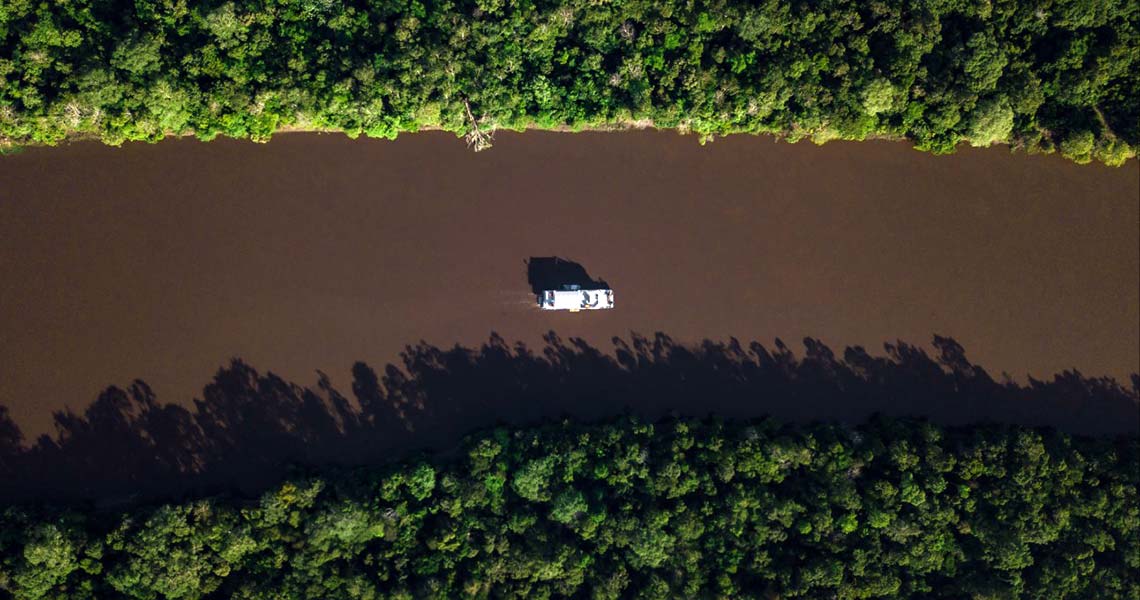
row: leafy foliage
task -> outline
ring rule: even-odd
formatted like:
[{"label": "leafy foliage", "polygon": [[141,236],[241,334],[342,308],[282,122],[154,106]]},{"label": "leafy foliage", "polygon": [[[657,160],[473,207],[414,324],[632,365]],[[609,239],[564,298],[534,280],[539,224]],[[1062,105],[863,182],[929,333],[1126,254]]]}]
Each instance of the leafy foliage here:
[{"label": "leafy foliage", "polygon": [[917,421],[877,419],[857,428],[823,424],[799,428],[768,421],[669,421],[653,424],[624,419],[595,425],[568,423],[525,429],[498,429],[467,439],[465,453],[432,465],[421,460],[294,481],[279,486],[254,503],[222,498],[133,510],[124,514],[7,510],[0,525],[0,587],[16,598],[266,598],[299,597],[378,598],[724,597],[839,598],[1135,598],[1140,592],[1140,506],[1137,495],[1140,449],[1135,438],[1075,438],[1049,430],[996,426],[948,429]]},{"label": "leafy foliage", "polygon": [[221,135],[265,140],[283,128],[325,129],[384,138],[432,126],[480,138],[495,128],[609,128],[648,124],[711,136],[738,132],[771,133],[793,139],[909,138],[920,149],[948,153],[962,140],[979,145],[1006,143],[1036,151],[1060,150],[1070,158],[1119,164],[1135,154],[1140,141],[1140,8],[1131,0],[1021,0],[994,3],[959,0],[824,0],[816,2],[525,0],[364,1],[77,0],[66,2],[0,1],[0,151],[16,144],[51,144],[73,136],[94,136],[110,144],[192,133],[205,140]]}]

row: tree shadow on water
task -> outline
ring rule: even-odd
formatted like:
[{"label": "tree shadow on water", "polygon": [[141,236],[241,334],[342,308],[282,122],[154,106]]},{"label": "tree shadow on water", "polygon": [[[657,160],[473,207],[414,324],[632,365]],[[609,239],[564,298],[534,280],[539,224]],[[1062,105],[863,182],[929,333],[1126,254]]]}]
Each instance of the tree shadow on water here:
[{"label": "tree shadow on water", "polygon": [[66,411],[54,414],[57,433],[26,446],[4,407],[0,407],[0,501],[94,501],[103,506],[229,491],[251,495],[278,481],[293,465],[320,466],[384,462],[422,450],[449,452],[466,433],[504,423],[522,425],[566,417],[589,421],[630,413],[646,419],[679,416],[734,418],[772,417],[797,423],[822,420],[858,423],[875,414],[922,417],[943,425],[995,422],[1050,427],[1081,435],[1136,435],[1140,379],[1134,374],[1130,391],[1109,378],[1087,378],[1073,371],[1024,385],[995,379],[969,360],[955,340],[934,336],[934,355],[906,343],[885,344],[885,355],[875,356],[860,347],[847,348],[840,357],[818,340],[806,338],[801,358],[778,339],[773,347],[736,341],[681,345],[664,334],[613,339],[612,355],[575,338],[564,340],[551,331],[538,351],[494,335],[479,348],[440,348],[423,343],[405,348],[400,365],[390,364],[378,371],[363,362],[353,365],[351,397],[342,394],[322,372],[314,386],[300,386],[236,360],[215,375],[191,408],[159,402],[145,382],[107,389],[81,415]]}]

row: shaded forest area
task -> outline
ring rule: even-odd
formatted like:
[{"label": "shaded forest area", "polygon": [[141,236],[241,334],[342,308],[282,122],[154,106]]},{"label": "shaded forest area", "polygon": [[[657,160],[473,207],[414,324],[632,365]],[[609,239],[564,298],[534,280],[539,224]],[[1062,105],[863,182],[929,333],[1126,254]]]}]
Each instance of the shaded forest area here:
[{"label": "shaded forest area", "polygon": [[934,356],[908,343],[887,344],[882,357],[855,346],[838,356],[819,340],[805,339],[800,358],[778,339],[774,347],[736,342],[683,345],[662,334],[613,340],[612,355],[577,339],[563,340],[551,331],[540,349],[511,345],[495,334],[480,348],[409,346],[397,363],[376,370],[361,362],[354,366],[351,390],[340,391],[322,374],[315,386],[303,387],[237,361],[220,370],[191,408],[160,401],[141,380],[124,389],[111,386],[81,413],[56,413],[56,435],[22,442],[19,430],[0,406],[0,500],[7,502],[50,500],[61,502],[92,501],[103,507],[224,492],[254,495],[281,481],[293,466],[315,468],[388,462],[426,451],[450,455],[464,435],[502,424],[525,427],[566,418],[579,423],[605,421],[626,414],[651,422],[669,416],[745,420],[769,416],[779,421],[805,424],[820,421],[859,424],[876,414],[927,419],[944,427],[989,422],[1053,428],[1070,434],[1104,436],[1140,434],[1138,377],[1127,390],[1112,379],[1087,378],[1073,371],[1023,385],[995,378],[968,360],[962,347],[950,338],[934,337]]},{"label": "shaded forest area", "polygon": [[443,461],[412,460],[391,466],[296,478],[252,501],[218,498],[110,513],[7,509],[0,513],[0,587],[19,600],[50,598],[354,598],[654,598],[912,598],[916,599],[1061,598],[1135,599],[1140,593],[1139,498],[1140,447],[1136,437],[1088,439],[1014,426],[943,428],[923,422],[878,418],[858,428],[833,425],[783,426],[771,421],[668,420],[654,425],[623,417],[604,424],[495,429],[465,440],[463,452]]},{"label": "shaded forest area", "polygon": [[316,129],[391,138],[401,132],[437,127],[463,135],[478,149],[488,146],[495,128],[617,128],[649,125],[711,136],[738,132],[769,133],[793,140],[907,138],[923,151],[950,152],[960,141],[982,146],[1002,142],[1031,151],[1059,152],[1079,162],[1123,163],[1140,145],[1140,8],[1133,0],[1019,0],[999,3],[945,0],[648,1],[384,1],[280,0],[225,2],[218,0],[79,0],[62,2],[0,1],[0,150],[23,144],[53,144],[69,138],[94,137],[111,144],[191,133],[205,140],[220,135],[265,140],[281,129]]}]

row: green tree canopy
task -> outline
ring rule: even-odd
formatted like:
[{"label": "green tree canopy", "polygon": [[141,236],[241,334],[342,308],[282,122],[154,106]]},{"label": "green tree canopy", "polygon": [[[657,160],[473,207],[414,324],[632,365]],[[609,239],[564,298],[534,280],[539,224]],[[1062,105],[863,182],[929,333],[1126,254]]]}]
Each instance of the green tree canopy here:
[{"label": "green tree canopy", "polygon": [[[1137,438],[1074,438],[1054,431],[1005,426],[942,428],[918,421],[877,419],[858,427],[824,424],[796,428],[771,421],[735,422],[677,420],[651,424],[625,419],[610,422],[493,430],[466,440],[466,452],[430,463],[420,460],[297,478],[253,500],[224,497],[109,512],[9,507],[0,516],[0,588],[15,599],[62,598],[525,598],[586,597],[598,598],[721,597],[960,599],[990,597],[1132,599],[1140,592],[1140,543],[1135,534],[1140,518],[1140,448]],[[489,474],[500,478],[498,487],[485,485]]]},{"label": "green tree canopy", "polygon": [[651,125],[710,136],[734,133],[770,133],[790,139],[863,139],[870,135],[912,140],[919,149],[948,153],[963,141],[980,145],[1003,143],[1035,151],[1057,150],[1081,162],[1095,159],[1118,165],[1135,154],[1140,141],[1140,13],[1131,0],[1081,0],[988,2],[896,0],[758,3],[730,0],[600,2],[596,0],[419,2],[305,0],[258,3],[178,0],[32,2],[9,0],[0,4],[0,150],[16,144],[51,144],[73,137],[94,137],[112,144],[189,133],[208,140],[220,134],[263,141],[282,128],[332,130],[390,138],[402,132],[441,127],[484,146],[495,128],[607,129]]}]

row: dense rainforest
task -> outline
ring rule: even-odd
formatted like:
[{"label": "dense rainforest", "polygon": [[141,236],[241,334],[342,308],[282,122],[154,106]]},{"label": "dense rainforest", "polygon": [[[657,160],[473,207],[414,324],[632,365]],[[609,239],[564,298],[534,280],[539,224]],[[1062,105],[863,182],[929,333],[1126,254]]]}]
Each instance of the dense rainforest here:
[{"label": "dense rainforest", "polygon": [[831,425],[789,426],[770,421],[666,420],[653,425],[624,417],[604,423],[493,429],[467,439],[463,452],[444,460],[408,460],[395,465],[295,478],[254,500],[220,498],[137,508],[122,513],[9,508],[0,514],[0,586],[17,598],[554,598],[1075,598],[1140,598],[1140,505],[1137,495],[1140,448],[1135,437],[1085,438],[1015,426],[944,428],[920,421],[877,418],[857,427]]},{"label": "dense rainforest", "polygon": [[769,133],[793,140],[906,138],[924,151],[949,152],[962,141],[977,145],[1004,143],[1031,151],[1058,151],[1079,162],[1123,163],[1140,145],[1140,8],[1134,0],[813,0],[745,2],[738,0],[267,0],[238,2],[215,0],[0,0],[0,149],[92,136],[111,144],[191,133],[205,140],[221,135],[264,140],[282,129],[316,129],[383,137],[437,127],[465,136],[479,149],[496,129],[571,129],[652,126],[711,136],[740,132]]}]

